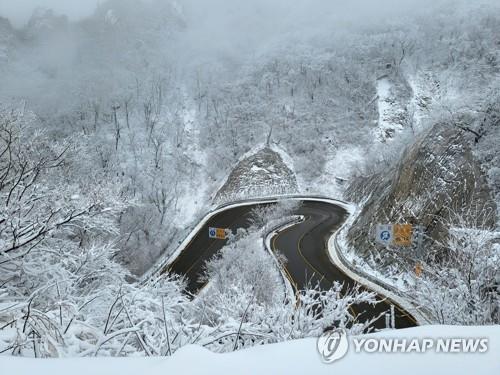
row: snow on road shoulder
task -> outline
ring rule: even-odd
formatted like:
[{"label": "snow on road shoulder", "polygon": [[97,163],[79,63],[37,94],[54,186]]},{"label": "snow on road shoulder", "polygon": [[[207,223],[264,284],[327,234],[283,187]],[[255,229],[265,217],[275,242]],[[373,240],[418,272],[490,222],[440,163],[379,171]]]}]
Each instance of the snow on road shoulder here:
[{"label": "snow on road shoulder", "polygon": [[211,218],[219,213],[232,208],[257,204],[272,203],[279,201],[280,199],[287,200],[302,200],[323,201],[336,204],[344,208],[350,213],[354,211],[355,207],[345,202],[339,200],[299,195],[275,196],[263,197],[259,199],[251,199],[235,202],[220,206],[205,214],[184,239],[174,251],[159,258],[155,265],[140,278],[143,282],[151,278],[174,261],[194,237]]},{"label": "snow on road shoulder", "polygon": [[391,276],[384,274],[374,269],[360,256],[356,252],[349,244],[347,237],[348,231],[360,214],[365,202],[361,202],[358,206],[351,206],[350,216],[339,230],[335,233],[336,238],[332,237],[329,249],[330,256],[334,258],[336,251],[333,241],[336,240],[342,257],[354,267],[358,269],[362,269],[364,273],[368,274],[374,278],[401,290],[402,292],[406,292],[409,280],[403,279],[402,280],[401,275]]},{"label": "snow on road shoulder", "polygon": [[285,268],[281,266],[274,250],[271,243],[273,238],[289,228],[296,225],[304,220],[306,218],[303,216],[298,216],[285,224],[277,227],[266,235],[264,242],[266,249],[273,258],[279,270],[282,279],[284,284],[285,297],[291,298],[293,303],[296,303],[296,300],[291,278],[288,277],[286,273]]},{"label": "snow on road shoulder", "polygon": [[160,375],[171,373],[196,374],[278,374],[343,374],[366,373],[371,375],[388,374],[422,375],[428,373],[453,374],[457,375],[474,374],[482,375],[500,373],[500,326],[483,326],[479,327],[463,326],[427,326],[395,331],[386,331],[364,336],[362,338],[426,338],[430,339],[449,338],[487,338],[489,349],[486,353],[436,353],[433,349],[423,353],[356,353],[351,340],[347,356],[331,364],[323,364],[316,349],[316,338],[311,338],[255,347],[234,352],[222,354],[213,353],[199,346],[191,345],[181,348],[172,357],[124,358],[77,358],[55,359],[33,359],[10,357],[0,357],[0,367],[5,374],[28,375],[80,374],[105,375],[116,373],[123,375],[135,375],[139,374]]},{"label": "snow on road shoulder", "polygon": [[359,214],[362,206],[347,205],[346,209],[351,214],[339,230],[331,236],[328,242],[328,252],[330,261],[343,271],[347,275],[354,280],[377,293],[386,297],[398,304],[411,314],[416,320],[419,325],[432,323],[420,309],[416,307],[412,301],[404,297],[408,282],[401,277],[397,278],[388,277],[373,269],[361,258],[357,256],[351,247],[349,246],[346,238],[348,229],[353,223]]}]

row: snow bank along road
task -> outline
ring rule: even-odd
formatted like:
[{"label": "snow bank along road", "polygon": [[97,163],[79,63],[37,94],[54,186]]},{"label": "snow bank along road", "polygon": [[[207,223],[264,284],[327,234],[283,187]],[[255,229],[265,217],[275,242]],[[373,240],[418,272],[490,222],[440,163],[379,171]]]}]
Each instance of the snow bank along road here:
[{"label": "snow bank along road", "polygon": [[[306,217],[304,221],[291,226],[275,235],[271,240],[271,246],[274,251],[278,250],[285,255],[288,260],[285,267],[285,272],[295,290],[303,289],[309,284],[313,285],[319,282],[321,287],[326,289],[335,281],[343,283],[346,289],[354,286],[355,282],[332,263],[328,255],[327,242],[332,233],[339,229],[347,217],[348,213],[345,209],[332,203],[303,198],[300,207],[292,213]],[[192,293],[197,293],[204,284],[199,279],[203,272],[204,263],[220,250],[227,242],[208,238],[208,227],[228,228],[235,232],[238,228],[249,228],[251,211],[258,206],[265,206],[274,204],[271,200],[262,202],[236,206],[231,206],[220,210],[209,218],[203,225],[197,227],[198,230],[182,250],[169,265],[164,266],[161,272],[167,271],[186,276],[188,283],[187,290]],[[417,322],[409,313],[392,301],[380,296],[381,303],[374,306],[366,304],[357,305],[354,309],[354,313],[362,320],[374,318],[380,316],[375,323],[376,328],[385,328],[387,323],[383,312],[390,312],[391,305],[395,305],[395,328],[403,328],[415,326]]]}]

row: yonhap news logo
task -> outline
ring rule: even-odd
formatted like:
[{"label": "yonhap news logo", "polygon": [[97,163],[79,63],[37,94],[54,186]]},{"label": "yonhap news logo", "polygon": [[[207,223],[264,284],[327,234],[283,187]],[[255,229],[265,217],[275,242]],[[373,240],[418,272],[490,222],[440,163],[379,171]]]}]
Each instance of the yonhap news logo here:
[{"label": "yonhap news logo", "polygon": [[317,348],[323,362],[330,363],[343,357],[347,353],[349,345],[347,336],[347,332],[343,328],[338,328],[333,330],[327,331],[321,335],[318,339],[317,344]]},{"label": "yonhap news logo", "polygon": [[317,349],[321,359],[325,363],[331,363],[344,357],[349,350],[350,343],[353,343],[353,353],[425,353],[431,351],[438,353],[487,353],[489,342],[488,338],[473,338],[469,337],[465,338],[456,337],[452,338],[387,338],[383,337],[379,338],[370,337],[366,338],[360,337],[354,337],[349,340],[346,330],[340,328],[324,332],[317,340]]}]

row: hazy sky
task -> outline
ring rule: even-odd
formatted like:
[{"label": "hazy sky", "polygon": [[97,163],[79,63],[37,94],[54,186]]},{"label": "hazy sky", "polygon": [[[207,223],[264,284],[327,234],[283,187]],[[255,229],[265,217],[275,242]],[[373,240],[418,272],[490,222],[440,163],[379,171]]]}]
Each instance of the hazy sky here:
[{"label": "hazy sky", "polygon": [[67,15],[73,19],[91,14],[97,3],[101,2],[101,0],[0,0],[0,15],[9,18],[14,25],[19,26],[26,22],[35,8],[40,6],[54,9],[56,11]]},{"label": "hazy sky", "polygon": [[[249,6],[261,8],[260,10],[269,13],[279,20],[283,9],[287,12],[295,10],[299,13],[315,15],[323,13],[324,9],[343,12],[350,16],[355,15],[360,18],[369,18],[376,14],[387,13],[389,17],[394,12],[406,12],[411,13],[415,10],[423,10],[432,4],[447,1],[451,4],[465,0],[437,0],[433,1],[425,0],[306,0],[178,0],[179,3],[188,4],[194,4],[203,18],[211,11],[217,13],[223,8],[248,8]],[[66,14],[72,19],[77,19],[91,14],[97,4],[105,0],[0,0],[0,15],[9,18],[14,25],[20,26],[27,21],[35,8],[40,6],[53,9],[58,13]],[[494,3],[499,0],[469,0],[476,3],[487,2]]]},{"label": "hazy sky", "polygon": [[[360,13],[360,16],[383,10],[385,12],[390,12],[395,9],[409,9],[414,8],[419,5],[420,1],[416,0],[323,0],[207,0],[179,0],[180,3],[196,3],[196,8],[204,10],[200,13],[205,14],[206,10],[220,9],[221,7],[236,8],[258,7],[266,11],[278,10],[280,6],[287,10],[291,10],[301,8],[302,11],[314,13],[314,9],[323,8],[335,8],[347,10],[351,13]],[[104,2],[104,0],[0,0],[0,15],[8,18],[17,26],[24,24],[29,18],[35,8],[40,6],[53,9],[58,13],[67,14],[71,19],[75,19],[89,15],[95,8],[96,4]],[[279,13],[273,14],[279,19]]]}]

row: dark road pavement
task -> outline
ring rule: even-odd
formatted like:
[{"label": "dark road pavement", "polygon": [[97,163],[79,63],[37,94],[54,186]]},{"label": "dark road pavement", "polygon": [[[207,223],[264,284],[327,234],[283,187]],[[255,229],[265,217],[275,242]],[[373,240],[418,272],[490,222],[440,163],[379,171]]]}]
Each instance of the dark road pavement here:
[{"label": "dark road pavement", "polygon": [[[274,251],[278,250],[287,257],[285,272],[296,290],[304,289],[309,285],[314,285],[319,282],[322,289],[328,289],[335,280],[344,284],[344,288],[352,288],[356,283],[332,264],[328,255],[327,242],[332,233],[339,229],[347,217],[347,213],[342,207],[326,202],[303,200],[301,205],[293,214],[305,216],[305,220],[282,231],[271,239],[271,244]],[[187,290],[194,294],[205,284],[199,279],[203,272],[205,262],[213,256],[226,244],[226,240],[209,239],[208,234],[208,227],[230,228],[234,233],[238,228],[249,228],[251,211],[257,206],[271,205],[274,203],[260,203],[246,206],[230,208],[213,216],[201,229],[171,265],[163,270],[186,276],[188,283]],[[378,297],[383,301],[375,306],[364,304],[356,305],[353,309],[354,314],[358,315],[361,321],[378,316],[390,310],[390,304],[395,305],[395,328],[403,328],[416,326],[416,322],[413,317],[391,301]],[[383,314],[373,325],[377,328],[385,328],[385,318]]]}]

